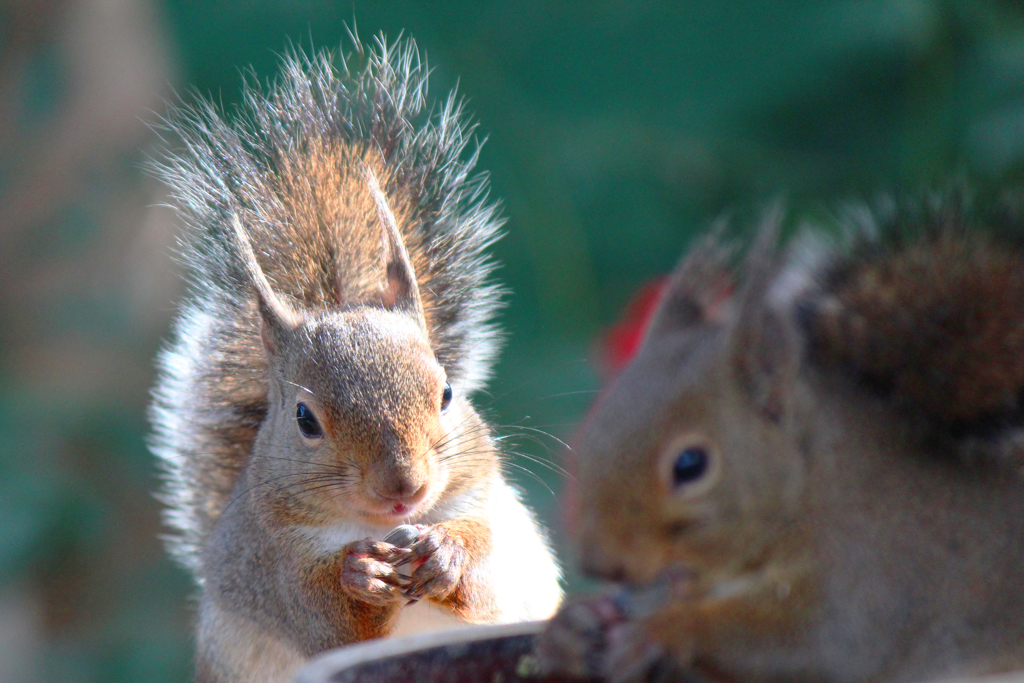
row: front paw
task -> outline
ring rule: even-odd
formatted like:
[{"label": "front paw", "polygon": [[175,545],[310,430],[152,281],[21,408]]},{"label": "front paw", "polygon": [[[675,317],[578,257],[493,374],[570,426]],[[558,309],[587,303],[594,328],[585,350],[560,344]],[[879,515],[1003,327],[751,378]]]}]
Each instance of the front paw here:
[{"label": "front paw", "polygon": [[609,630],[607,648],[603,661],[603,677],[611,683],[635,683],[667,680],[674,681],[685,680],[678,675],[665,675],[675,669],[674,663],[666,654],[663,648],[648,636],[644,626],[636,622],[626,622],[615,625]]},{"label": "front paw", "polygon": [[663,650],[645,635],[644,629],[637,623],[628,621],[619,601],[613,596],[603,596],[571,602],[558,612],[538,639],[537,654],[542,668],[546,673],[581,679],[599,679],[616,683],[650,681],[664,658]]},{"label": "front paw", "polygon": [[411,551],[369,538],[347,544],[342,550],[341,586],[353,598],[366,603],[382,606],[399,602],[403,597],[404,591],[408,584],[408,579],[400,574],[395,567],[405,561]]},{"label": "front paw", "polygon": [[467,558],[467,552],[463,545],[453,538],[443,525],[435,525],[423,531],[419,539],[410,549],[409,563],[413,570],[409,586],[405,590],[405,596],[411,600],[429,598],[440,601],[450,597],[459,585]]},{"label": "front paw", "polygon": [[614,625],[623,623],[624,616],[611,596],[601,596],[572,602],[563,606],[551,620],[538,640],[537,653],[542,669],[547,673],[583,679],[598,677],[604,673],[606,653],[609,642],[609,632]]}]

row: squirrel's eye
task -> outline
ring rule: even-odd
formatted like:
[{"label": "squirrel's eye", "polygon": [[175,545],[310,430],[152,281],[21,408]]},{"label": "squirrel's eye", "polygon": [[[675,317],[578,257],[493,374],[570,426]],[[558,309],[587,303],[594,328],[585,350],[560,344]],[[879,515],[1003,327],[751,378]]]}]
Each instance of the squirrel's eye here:
[{"label": "squirrel's eye", "polygon": [[673,483],[676,487],[695,481],[704,475],[708,468],[709,459],[707,451],[701,447],[692,446],[685,449],[679,453],[673,465],[672,473]]},{"label": "squirrel's eye", "polygon": [[441,404],[441,411],[445,411],[449,406],[452,400],[453,396],[453,392],[452,388],[450,384],[446,382],[442,393]]},{"label": "squirrel's eye", "polygon": [[323,431],[318,421],[311,410],[306,404],[300,402],[297,404],[296,417],[297,424],[301,434],[308,439],[320,439],[323,435]]}]

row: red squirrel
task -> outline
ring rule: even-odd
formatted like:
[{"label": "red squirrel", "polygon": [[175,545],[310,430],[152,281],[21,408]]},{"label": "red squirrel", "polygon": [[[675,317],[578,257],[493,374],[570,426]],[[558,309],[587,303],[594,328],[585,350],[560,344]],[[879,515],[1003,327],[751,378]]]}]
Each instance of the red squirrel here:
[{"label": "red squirrel", "polygon": [[[461,624],[515,622],[551,617],[561,598],[560,572],[541,528],[502,474],[502,453],[490,425],[475,411],[470,396],[486,382],[499,339],[492,319],[500,301],[487,251],[502,222],[487,195],[486,178],[472,172],[477,153],[467,153],[472,128],[454,94],[431,116],[425,108],[426,71],[411,40],[389,45],[383,41],[356,56],[364,68],[339,67],[328,53],[288,56],[278,81],[265,91],[247,88],[241,115],[230,123],[205,102],[172,113],[168,128],[185,143],[160,166],[188,230],[183,250],[192,291],[181,307],[173,341],[161,352],[152,416],[155,452],[163,465],[170,551],[195,574],[200,589],[196,676],[200,682],[289,681],[308,658],[326,649],[362,640]],[[417,535],[398,546],[383,540],[396,525],[414,525]]]},{"label": "red squirrel", "polygon": [[782,210],[770,211],[740,266],[733,245],[715,234],[702,241],[677,267],[636,356],[598,401],[577,439],[574,516],[583,572],[615,583],[617,591],[571,602],[551,621],[537,648],[548,672],[607,680],[814,681],[845,683],[927,680],[1024,668],[1024,230],[1019,210],[982,211],[952,193],[940,199],[892,204],[878,211],[855,210],[840,221],[842,238],[810,226],[785,249],[778,248]]}]

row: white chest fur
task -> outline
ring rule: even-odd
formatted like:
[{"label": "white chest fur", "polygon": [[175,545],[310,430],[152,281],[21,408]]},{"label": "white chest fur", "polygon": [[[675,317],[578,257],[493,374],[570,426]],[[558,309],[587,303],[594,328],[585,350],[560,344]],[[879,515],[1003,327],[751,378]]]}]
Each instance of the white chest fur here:
[{"label": "white chest fur", "polygon": [[414,633],[442,631],[465,627],[469,623],[457,617],[447,610],[425,601],[422,601],[402,608],[395,630],[391,633],[391,637],[409,635]]}]

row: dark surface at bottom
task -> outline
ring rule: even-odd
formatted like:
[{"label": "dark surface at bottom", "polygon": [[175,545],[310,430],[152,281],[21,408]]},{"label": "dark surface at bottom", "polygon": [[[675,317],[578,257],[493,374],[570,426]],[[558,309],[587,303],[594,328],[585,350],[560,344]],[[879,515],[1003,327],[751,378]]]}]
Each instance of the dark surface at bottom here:
[{"label": "dark surface at bottom", "polygon": [[529,682],[534,683],[585,683],[578,679],[571,679],[555,676],[541,676],[538,672],[537,661],[533,654],[535,635],[520,635],[472,642],[451,644],[359,664],[333,674],[327,680],[333,683],[371,682],[376,683],[503,683]]}]

